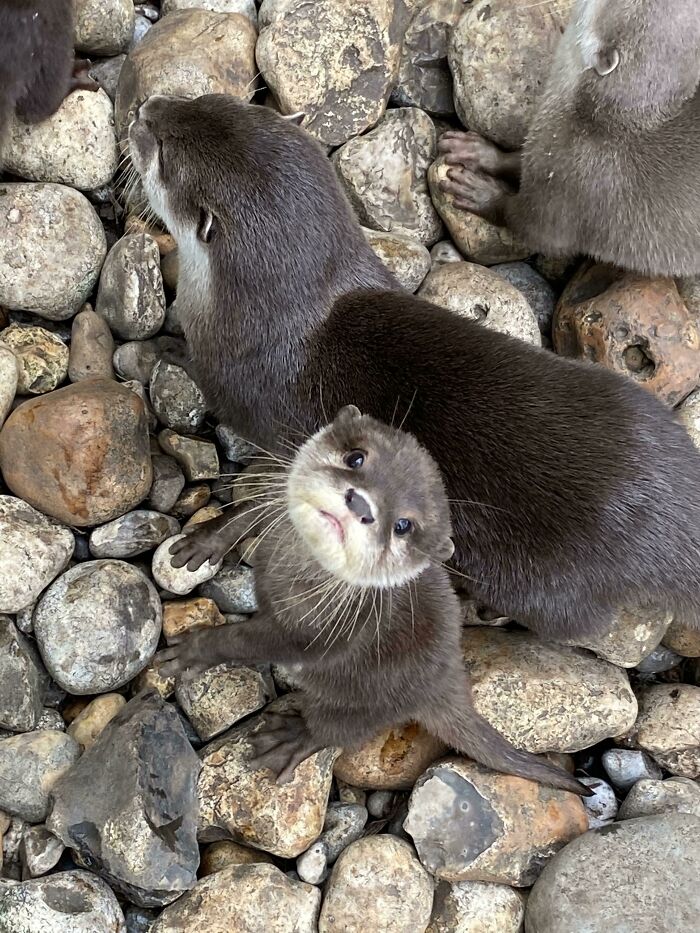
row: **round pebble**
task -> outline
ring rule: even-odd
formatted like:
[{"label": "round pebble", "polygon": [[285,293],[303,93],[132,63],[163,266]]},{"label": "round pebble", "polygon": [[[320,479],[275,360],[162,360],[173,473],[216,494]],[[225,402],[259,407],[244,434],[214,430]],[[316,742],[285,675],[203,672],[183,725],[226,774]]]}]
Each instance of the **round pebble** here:
[{"label": "round pebble", "polygon": [[89,872],[81,871],[67,871],[53,874],[48,877],[29,880],[16,885],[0,888],[0,933],[88,933],[124,933],[124,916],[116,898],[106,883]]},{"label": "round pebble", "polygon": [[160,544],[153,557],[152,566],[152,573],[156,583],[168,592],[179,595],[186,595],[198,586],[216,575],[222,567],[222,561],[212,564],[207,561],[196,571],[190,571],[187,567],[173,568],[170,547],[186,536],[182,534],[176,534]]}]

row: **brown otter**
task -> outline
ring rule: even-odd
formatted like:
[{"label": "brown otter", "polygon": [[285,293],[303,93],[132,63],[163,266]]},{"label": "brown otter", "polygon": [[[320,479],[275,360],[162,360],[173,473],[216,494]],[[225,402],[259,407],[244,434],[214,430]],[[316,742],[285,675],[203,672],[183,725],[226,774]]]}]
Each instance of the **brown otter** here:
[{"label": "brown otter", "polygon": [[537,250],[549,256],[585,254],[646,275],[691,276],[700,273],[700,18],[696,4],[683,0],[578,0],[555,57],[550,76],[532,119],[522,153],[505,153],[475,133],[447,132],[438,145],[452,167],[440,187],[455,196],[455,205],[513,230]]},{"label": "brown otter", "polygon": [[[131,153],[153,207],[177,239],[181,258],[178,303],[187,308],[186,335],[200,383],[215,415],[255,443],[276,453],[286,450],[278,435],[312,433],[328,420],[323,413],[351,404],[388,423],[402,421],[439,463],[451,500],[455,538],[454,565],[477,602],[549,636],[564,638],[604,631],[619,605],[668,600],[694,614],[700,601],[700,456],[668,408],[631,380],[591,364],[566,360],[467,320],[399,290],[368,245],[324,153],[307,133],[268,110],[220,95],[191,100],[151,98],[130,128]],[[177,559],[192,566],[223,555],[232,543],[223,518],[200,526]]]},{"label": "brown otter", "polygon": [[[379,423],[349,406],[301,447],[283,473],[252,480],[263,516],[254,523],[265,526],[255,553],[255,580],[259,611],[251,621],[200,631],[159,654],[164,676],[191,674],[227,661],[251,664],[271,662],[295,665],[294,677],[300,690],[293,714],[274,716],[255,740],[258,766],[268,768],[285,781],[300,761],[325,746],[358,746],[382,729],[415,720],[459,752],[493,768],[583,794],[587,790],[563,770],[531,754],[515,749],[474,710],[467,676],[460,658],[461,611],[442,562],[453,554],[449,508],[438,466],[411,435]],[[179,541],[170,548],[174,554],[183,547]]]},{"label": "brown otter", "polygon": [[14,113],[26,123],[41,122],[53,114],[69,92],[76,89],[97,90],[99,85],[87,76],[88,60],[74,60],[73,43],[73,0],[0,0],[0,147],[7,126]]}]

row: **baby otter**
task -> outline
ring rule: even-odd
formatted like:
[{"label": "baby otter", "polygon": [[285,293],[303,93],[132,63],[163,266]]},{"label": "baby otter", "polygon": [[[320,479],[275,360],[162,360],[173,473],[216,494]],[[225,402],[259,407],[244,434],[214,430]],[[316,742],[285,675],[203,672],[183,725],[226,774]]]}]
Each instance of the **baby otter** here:
[{"label": "baby otter", "polygon": [[0,148],[9,122],[14,113],[27,124],[40,122],[53,115],[69,92],[76,89],[97,90],[99,86],[87,76],[88,60],[74,60],[73,41],[73,0],[0,0]]},{"label": "baby otter", "polygon": [[[244,665],[271,662],[296,665],[295,678],[300,689],[294,713],[271,717],[265,732],[256,735],[257,766],[270,768],[284,782],[302,760],[325,746],[358,746],[382,729],[415,720],[456,750],[492,768],[583,794],[587,789],[561,769],[511,745],[474,710],[468,678],[460,658],[461,612],[443,564],[453,553],[449,507],[438,467],[412,436],[361,415],[355,406],[346,406],[333,421],[304,444],[280,478],[257,479],[266,517],[256,522],[267,526],[255,555],[255,577],[259,611],[251,621],[200,631],[159,655],[164,676],[196,672],[230,660]],[[183,546],[179,541],[170,550],[176,554]]]},{"label": "baby otter", "polygon": [[[487,328],[401,291],[369,247],[323,151],[307,133],[268,110],[219,95],[191,100],[152,98],[143,105],[129,132],[132,155],[153,208],[174,234],[180,250],[179,302],[190,310],[185,332],[200,383],[213,413],[248,439],[276,454],[285,451],[285,439],[311,434],[329,420],[324,414],[350,404],[385,422],[402,422],[440,465],[451,500],[455,547],[453,564],[476,601],[549,637],[564,639],[605,631],[619,606],[664,600],[695,614],[700,601],[700,456],[668,408],[631,380],[589,363],[563,359]],[[199,526],[177,559],[191,567],[222,556],[234,540],[224,518]]]},{"label": "baby otter", "polygon": [[455,205],[512,229],[536,250],[551,256],[584,254],[646,275],[691,276],[700,272],[700,10],[687,0],[579,0],[557,51],[550,76],[534,115],[522,153],[505,153],[475,133],[447,132],[438,145],[452,167],[440,187],[455,196]]}]

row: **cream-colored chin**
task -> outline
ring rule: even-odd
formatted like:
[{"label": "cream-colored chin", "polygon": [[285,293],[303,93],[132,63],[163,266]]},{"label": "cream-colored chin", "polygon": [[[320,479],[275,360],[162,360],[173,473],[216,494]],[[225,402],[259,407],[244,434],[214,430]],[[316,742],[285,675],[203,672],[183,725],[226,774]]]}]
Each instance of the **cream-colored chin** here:
[{"label": "cream-colored chin", "polygon": [[328,522],[321,514],[318,508],[305,502],[298,501],[289,504],[289,516],[298,534],[307,547],[310,555],[323,569],[349,583],[357,582],[349,576],[345,547],[337,538]]}]

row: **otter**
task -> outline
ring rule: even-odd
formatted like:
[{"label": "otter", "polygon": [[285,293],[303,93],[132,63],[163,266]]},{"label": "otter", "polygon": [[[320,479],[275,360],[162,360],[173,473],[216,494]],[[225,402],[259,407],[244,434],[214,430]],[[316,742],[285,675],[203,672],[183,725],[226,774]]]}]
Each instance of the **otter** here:
[{"label": "otter", "polygon": [[[326,155],[308,133],[267,109],[218,95],[189,100],[151,97],[141,107],[129,131],[131,153],[153,210],[165,221],[180,248],[179,304],[189,310],[185,326],[196,377],[215,416],[274,456],[329,421],[324,413],[352,404],[380,420],[402,424],[433,455],[446,479],[454,527],[453,572],[476,602],[554,639],[587,638],[608,629],[619,606],[658,601],[696,614],[700,595],[700,455],[669,409],[634,381],[588,362],[567,360],[470,321],[402,291],[370,250]],[[200,525],[176,559],[193,568],[224,555],[232,542],[225,518]]]},{"label": "otter", "polygon": [[583,254],[647,276],[691,276],[700,274],[700,18],[696,5],[683,0],[578,0],[555,56],[549,80],[536,107],[522,152],[506,153],[478,134],[450,131],[442,136],[437,147],[451,167],[439,186],[455,197],[454,205],[509,228],[539,252],[550,256]]},{"label": "otter", "polygon": [[54,114],[68,93],[76,89],[96,91],[100,86],[86,75],[91,63],[87,59],[74,59],[73,42],[73,0],[0,0],[0,148],[9,122],[14,113],[27,124],[41,122]]},{"label": "otter", "polygon": [[[382,729],[417,721],[457,751],[492,768],[585,795],[587,789],[563,770],[529,753],[515,749],[474,710],[468,678],[460,659],[461,607],[443,565],[453,552],[449,506],[437,464],[411,435],[362,415],[355,406],[346,406],[331,423],[305,442],[282,471],[251,479],[260,516],[253,524],[264,527],[254,557],[255,583],[259,609],[253,620],[197,632],[159,654],[162,675],[188,676],[226,661],[247,664],[271,662],[295,665],[294,678],[300,690],[288,715],[274,714],[255,738],[254,766],[269,768],[281,783],[289,779],[298,763],[326,746],[358,747]],[[182,540],[170,548],[175,555],[182,547]]]}]

